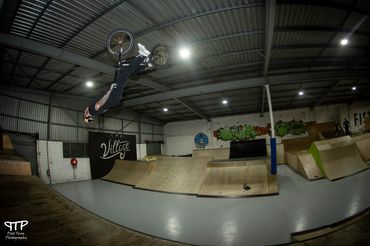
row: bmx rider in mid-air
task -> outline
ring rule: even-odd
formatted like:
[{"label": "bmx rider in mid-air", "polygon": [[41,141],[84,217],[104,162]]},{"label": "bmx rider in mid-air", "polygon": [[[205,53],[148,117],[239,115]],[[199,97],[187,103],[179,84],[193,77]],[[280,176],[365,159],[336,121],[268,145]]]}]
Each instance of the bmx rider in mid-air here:
[{"label": "bmx rider in mid-air", "polygon": [[104,113],[110,108],[118,105],[122,98],[123,89],[128,78],[132,75],[140,72],[152,66],[149,55],[151,54],[142,44],[138,43],[138,51],[139,55],[131,59],[126,61],[119,65],[119,70],[114,81],[111,85],[109,90],[99,100],[95,101],[89,106],[85,109],[83,117],[85,123],[91,123],[94,121],[95,117]]}]

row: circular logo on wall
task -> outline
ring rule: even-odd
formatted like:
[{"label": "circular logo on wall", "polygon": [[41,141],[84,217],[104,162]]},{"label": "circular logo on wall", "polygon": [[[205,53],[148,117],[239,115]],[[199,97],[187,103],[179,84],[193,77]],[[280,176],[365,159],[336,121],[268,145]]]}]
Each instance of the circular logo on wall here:
[{"label": "circular logo on wall", "polygon": [[197,148],[205,148],[208,144],[208,139],[207,135],[201,132],[199,133],[194,137],[194,141]]}]

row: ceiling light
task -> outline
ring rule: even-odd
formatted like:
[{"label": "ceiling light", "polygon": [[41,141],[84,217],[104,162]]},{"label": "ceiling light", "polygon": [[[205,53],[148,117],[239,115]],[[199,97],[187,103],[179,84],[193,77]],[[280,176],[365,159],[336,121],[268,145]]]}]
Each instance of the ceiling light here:
[{"label": "ceiling light", "polygon": [[298,92],[298,95],[303,96],[304,94],[304,92],[302,90]]},{"label": "ceiling light", "polygon": [[184,47],[179,50],[179,54],[182,59],[189,59],[190,57],[190,50],[187,48]]},{"label": "ceiling light", "polygon": [[222,100],[222,104],[224,104],[224,105],[228,104],[228,100],[224,99]]},{"label": "ceiling light", "polygon": [[163,110],[163,112],[168,112],[168,108],[164,107]]},{"label": "ceiling light", "polygon": [[354,91],[358,88],[355,86],[354,86],[352,87],[352,91]]},{"label": "ceiling light", "polygon": [[345,38],[341,40],[340,43],[343,47],[344,46],[348,44],[348,39]]},{"label": "ceiling light", "polygon": [[93,87],[93,82],[91,81],[87,81],[86,84],[86,86],[90,88]]}]

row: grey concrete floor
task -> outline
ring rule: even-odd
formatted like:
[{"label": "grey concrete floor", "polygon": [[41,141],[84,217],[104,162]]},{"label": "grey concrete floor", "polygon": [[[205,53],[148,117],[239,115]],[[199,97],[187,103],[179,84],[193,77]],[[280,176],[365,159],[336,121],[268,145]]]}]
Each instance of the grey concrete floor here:
[{"label": "grey concrete floor", "polygon": [[137,231],[157,237],[197,245],[266,245],[287,243],[291,242],[291,233],[312,229],[326,225],[330,225],[362,211],[370,207],[370,170],[333,182],[324,179],[310,182],[293,172],[288,166],[278,166],[278,179],[280,194],[276,196],[243,198],[203,198],[192,196],[160,193],[135,189],[131,187],[100,180],[94,180],[53,185],[52,187],[72,201],[98,215],[111,221]]}]

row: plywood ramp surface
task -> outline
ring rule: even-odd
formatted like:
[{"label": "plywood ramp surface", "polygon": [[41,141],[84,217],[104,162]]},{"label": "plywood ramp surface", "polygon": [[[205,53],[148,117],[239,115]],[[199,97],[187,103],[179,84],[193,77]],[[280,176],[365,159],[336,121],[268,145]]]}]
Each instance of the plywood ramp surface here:
[{"label": "plywood ramp surface", "polygon": [[5,149],[0,151],[0,174],[7,175],[15,175],[28,176],[32,175],[31,167],[31,163],[22,157],[19,153],[12,149]]},{"label": "plywood ramp surface", "polygon": [[307,151],[301,151],[298,155],[297,171],[303,176],[309,180],[313,180],[322,178],[324,177],[321,171],[317,165],[312,155]]},{"label": "plywood ramp surface", "polygon": [[323,175],[321,171],[317,165],[312,155],[306,150],[302,151],[289,151],[286,153],[287,155],[288,164],[290,167],[309,180],[313,180],[318,179],[323,177]]},{"label": "plywood ramp surface", "polygon": [[282,140],[282,142],[284,146],[284,151],[285,161],[289,164],[291,164],[291,160],[288,159],[293,157],[291,155],[289,158],[288,154],[289,156],[288,152],[294,153],[300,151],[308,150],[313,142],[318,140],[317,138],[309,137],[306,137],[302,138],[295,138]]},{"label": "plywood ramp surface", "polygon": [[101,179],[131,185],[135,185],[144,180],[152,171],[155,165],[153,162],[136,161],[122,160],[116,160],[114,165],[111,171],[105,176]]},{"label": "plywood ramp surface", "polygon": [[288,165],[295,170],[298,170],[298,154],[302,151],[298,150],[296,151],[288,151],[286,152],[287,162]]},{"label": "plywood ramp surface", "polygon": [[370,160],[370,133],[366,133],[355,137],[352,137],[353,142],[355,142],[359,150],[364,161]]},{"label": "plywood ramp surface", "polygon": [[14,147],[11,140],[10,136],[5,134],[2,134],[2,145],[3,149],[14,149]]},{"label": "plywood ramp surface", "polygon": [[[202,196],[230,197],[251,196],[278,194],[278,188],[276,180],[276,177],[270,174],[268,169],[266,160],[258,160],[256,161],[245,161],[213,162],[208,165],[206,178],[200,190],[199,195]],[[249,190],[243,189],[246,184],[250,188]]]},{"label": "plywood ramp surface", "polygon": [[192,157],[211,157],[215,160],[229,159],[230,148],[223,148],[221,149],[207,149],[197,150],[193,150],[192,155]]},{"label": "plywood ramp surface", "polygon": [[349,145],[353,143],[353,142],[350,136],[345,136],[341,137],[329,139],[319,141],[315,141],[314,144],[319,151],[322,150],[330,149],[340,147]]},{"label": "plywood ramp surface", "polygon": [[[277,164],[284,164],[286,163],[286,159],[284,153],[284,144],[278,144],[277,143],[276,148]],[[266,145],[267,151],[268,156],[271,156],[271,147],[270,145]]]},{"label": "plywood ramp surface", "polygon": [[14,175],[27,176],[31,176],[32,174],[31,170],[31,166],[30,162],[24,161],[16,161],[0,160],[0,174],[5,175]]},{"label": "plywood ramp surface", "polygon": [[348,145],[330,149],[319,151],[321,161],[323,169],[325,174],[328,179],[333,180],[348,176],[354,174],[363,170],[367,169],[368,167],[364,161],[363,161],[356,144],[353,143]]},{"label": "plywood ramp surface", "polygon": [[213,158],[207,157],[203,158],[197,157],[162,157],[157,160],[156,166],[150,175],[141,182],[136,185],[136,188],[175,193],[192,194],[197,194],[204,180],[208,163]]}]

